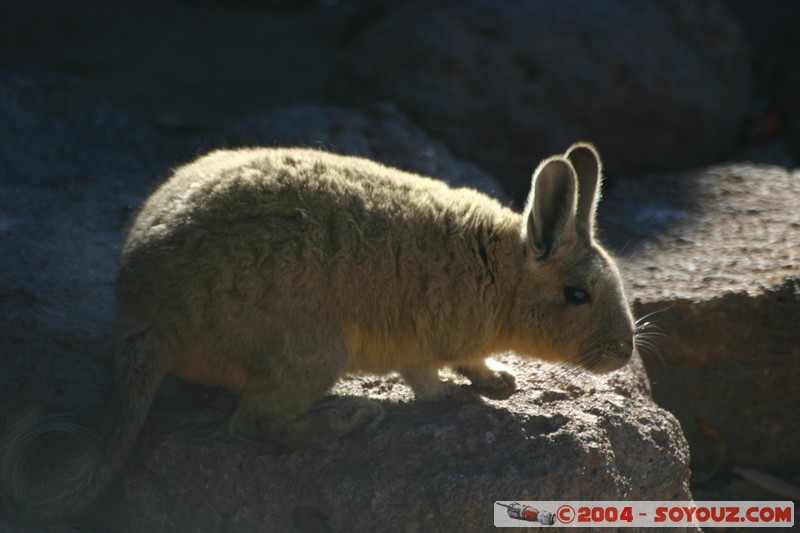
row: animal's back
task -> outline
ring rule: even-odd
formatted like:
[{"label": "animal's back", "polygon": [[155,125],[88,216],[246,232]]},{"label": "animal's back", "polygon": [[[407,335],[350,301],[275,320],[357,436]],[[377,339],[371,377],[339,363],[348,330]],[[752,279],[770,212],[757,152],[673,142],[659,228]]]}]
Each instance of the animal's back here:
[{"label": "animal's back", "polygon": [[[467,189],[452,189],[440,182],[395,170],[361,159],[301,149],[256,149],[215,152],[183,168],[147,201],[131,232],[122,254],[120,280],[120,309],[136,322],[153,323],[168,334],[185,373],[212,374],[187,376],[213,383],[222,375],[233,375],[231,387],[240,388],[248,371],[241,359],[221,373],[219,368],[197,368],[207,356],[219,361],[219,352],[236,353],[242,359],[280,356],[267,349],[286,342],[287,332],[323,323],[346,338],[351,357],[350,369],[382,372],[396,369],[401,356],[405,364],[450,350],[463,355],[465,345],[494,327],[485,320],[486,299],[491,299],[495,278],[486,246],[503,226],[516,236],[515,215],[486,196]],[[466,327],[473,335],[459,334]]]}]

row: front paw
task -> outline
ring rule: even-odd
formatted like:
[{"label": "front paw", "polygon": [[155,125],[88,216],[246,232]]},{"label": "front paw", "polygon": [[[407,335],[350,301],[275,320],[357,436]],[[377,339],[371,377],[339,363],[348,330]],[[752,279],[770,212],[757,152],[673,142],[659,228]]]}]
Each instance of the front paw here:
[{"label": "front paw", "polygon": [[490,381],[476,383],[480,387],[492,390],[499,391],[510,389],[515,390],[516,388],[516,382],[515,377],[512,373],[505,371],[495,371]]},{"label": "front paw", "polygon": [[481,379],[471,379],[472,383],[471,387],[477,392],[482,395],[494,399],[505,399],[511,396],[516,390],[516,381],[514,375],[506,371],[501,370],[499,371],[492,371],[490,376],[481,376]]}]

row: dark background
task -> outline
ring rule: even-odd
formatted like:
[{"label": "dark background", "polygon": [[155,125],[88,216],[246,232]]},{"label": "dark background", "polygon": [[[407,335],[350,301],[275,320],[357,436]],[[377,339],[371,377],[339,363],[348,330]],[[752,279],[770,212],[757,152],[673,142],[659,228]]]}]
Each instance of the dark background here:
[{"label": "dark background", "polygon": [[[48,391],[57,400],[96,404],[106,382],[100,362],[109,354],[108,337],[113,308],[114,261],[127,223],[146,194],[176,166],[218,145],[299,143],[349,151],[482,189],[520,209],[537,161],[582,139],[597,143],[607,165],[607,196],[599,215],[614,211],[614,193],[635,182],[656,183],[651,174],[675,174],[651,194],[666,197],[692,190],[690,170],[715,163],[749,161],[795,168],[800,156],[800,3],[792,1],[506,1],[428,2],[356,1],[85,1],[31,0],[6,2],[0,10],[0,187],[0,251],[0,402],[31,388]],[[617,250],[631,245],[629,237],[613,232],[615,219],[609,219],[607,239]],[[710,488],[694,487],[696,497],[717,497],[730,476]],[[645,240],[672,222],[668,217],[659,227],[637,228]],[[797,474],[773,466],[771,472],[797,484]]]},{"label": "dark background", "polygon": [[374,102],[391,102],[429,133],[444,141],[457,156],[476,162],[496,177],[518,201],[527,192],[527,177],[538,159],[580,137],[598,143],[612,175],[638,175],[735,159],[755,159],[792,166],[800,154],[800,66],[799,7],[793,1],[667,2],[495,2],[281,1],[154,1],[124,2],[31,0],[5,3],[0,21],[0,68],[10,72],[56,72],[88,81],[134,119],[152,127],[159,135],[167,161],[184,160],[203,148],[203,138],[223,128],[295,104],[324,103],[364,109]]}]

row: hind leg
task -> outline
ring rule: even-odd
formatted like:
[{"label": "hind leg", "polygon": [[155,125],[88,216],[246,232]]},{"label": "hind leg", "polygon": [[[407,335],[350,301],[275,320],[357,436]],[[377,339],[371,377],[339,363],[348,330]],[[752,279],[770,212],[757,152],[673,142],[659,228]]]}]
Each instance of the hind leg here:
[{"label": "hind leg", "polygon": [[325,444],[363,427],[373,429],[382,419],[384,414],[381,405],[365,398],[353,397],[342,397],[315,404],[312,400],[320,400],[324,394],[325,388],[317,396],[305,398],[301,401],[291,397],[297,392],[289,389],[277,390],[254,391],[243,396],[231,423],[231,432],[235,435],[254,441],[270,443],[285,451],[308,448]]},{"label": "hind leg", "polygon": [[319,344],[307,337],[290,353],[270,358],[269,368],[260,379],[251,381],[241,396],[238,408],[231,422],[231,433],[251,440],[270,443],[283,450],[302,449],[324,444],[364,426],[374,428],[383,417],[383,408],[377,403],[361,397],[344,397],[321,402],[326,392],[336,381],[346,367],[347,353],[343,342],[334,347],[330,337],[322,335]]}]

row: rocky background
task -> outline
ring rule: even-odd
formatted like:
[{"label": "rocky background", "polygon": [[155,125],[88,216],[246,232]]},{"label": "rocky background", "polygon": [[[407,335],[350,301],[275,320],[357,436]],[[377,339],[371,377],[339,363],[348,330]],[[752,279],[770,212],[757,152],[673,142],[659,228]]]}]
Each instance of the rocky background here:
[{"label": "rocky background", "polygon": [[[354,435],[323,450],[275,457],[229,437],[225,428],[235,400],[225,393],[170,380],[164,386],[135,453],[119,481],[78,526],[89,531],[346,531],[483,531],[491,527],[493,501],[512,499],[800,499],[800,170],[800,7],[785,1],[494,1],[426,2],[277,0],[120,2],[31,0],[4,6],[0,24],[0,398],[5,406],[32,394],[91,413],[104,397],[116,256],[128,221],[141,201],[176,166],[216,146],[270,144],[314,146],[362,156],[483,190],[520,210],[537,160],[581,139],[594,141],[607,161],[606,195],[599,208],[601,238],[618,254],[638,316],[648,316],[641,361],[607,378],[556,374],[551,367],[504,356],[517,373],[520,391],[507,400],[479,399],[468,392],[451,402],[421,405],[396,376],[344,380],[334,393],[368,395],[384,403],[388,416],[375,436]],[[0,521],[0,531],[24,531],[15,526]]]}]

